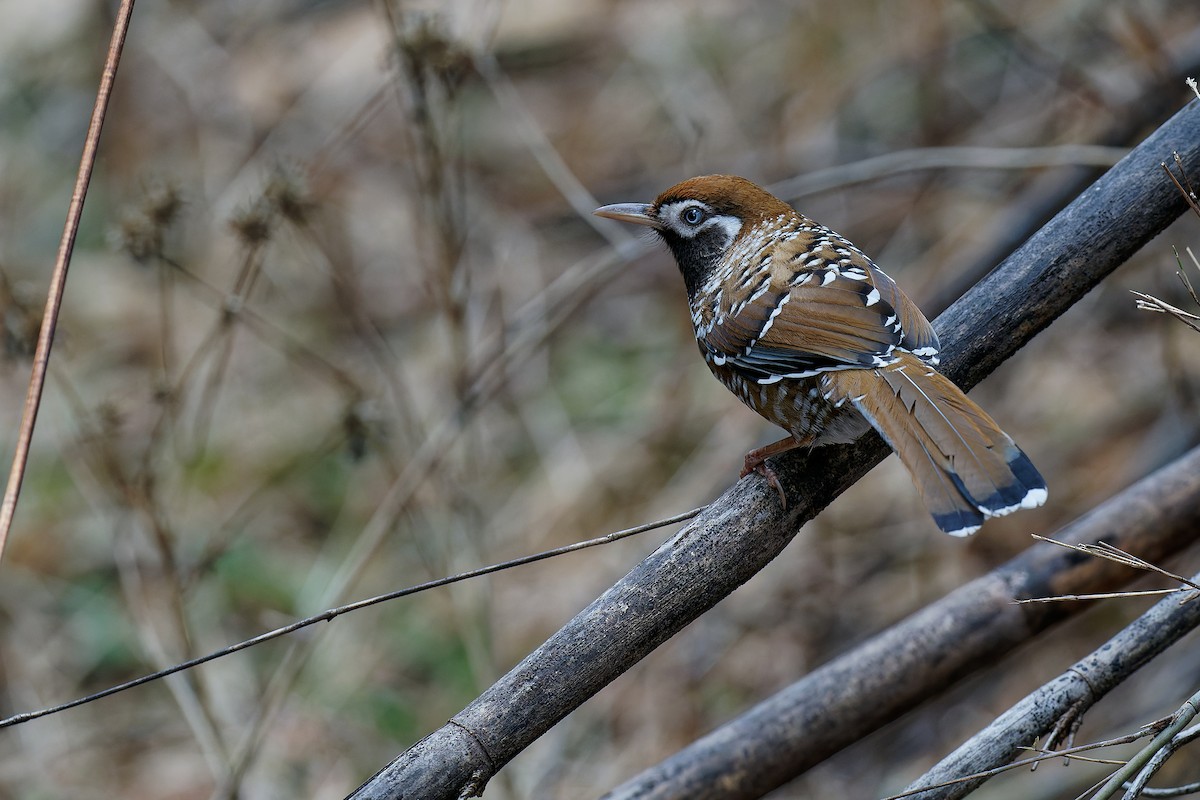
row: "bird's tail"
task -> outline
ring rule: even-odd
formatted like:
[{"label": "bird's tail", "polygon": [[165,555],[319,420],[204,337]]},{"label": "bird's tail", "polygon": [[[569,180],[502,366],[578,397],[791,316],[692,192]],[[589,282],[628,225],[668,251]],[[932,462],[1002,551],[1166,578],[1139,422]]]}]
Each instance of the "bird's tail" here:
[{"label": "bird's tail", "polygon": [[954,536],[966,536],[977,530],[986,518],[1041,505],[1047,497],[1046,483],[1028,458],[981,408],[965,396],[955,384],[910,353],[900,353],[898,362],[872,370],[850,370],[826,373],[832,400],[850,402],[871,423],[900,457],[939,528]]}]

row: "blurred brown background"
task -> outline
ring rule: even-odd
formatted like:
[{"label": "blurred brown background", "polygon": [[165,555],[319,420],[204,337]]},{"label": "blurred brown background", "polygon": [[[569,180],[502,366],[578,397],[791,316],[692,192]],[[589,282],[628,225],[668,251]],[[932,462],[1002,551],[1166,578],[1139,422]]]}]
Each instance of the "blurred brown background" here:
[{"label": "blurred brown background", "polygon": [[[710,377],[694,349],[681,282],[667,252],[587,213],[598,203],[645,199],[693,173],[735,172],[767,184],[915,147],[1058,148],[1014,155],[1014,167],[979,169],[979,151],[954,154],[950,166],[859,181],[835,171],[826,189],[788,198],[868,251],[932,315],[1113,157],[1070,145],[1131,146],[1192,96],[1181,77],[1200,73],[1200,6],[1188,0],[833,2],[377,2],[145,2],[136,9],[70,278],[29,474],[0,580],[0,675],[5,715],[66,701],[340,603],[674,514],[708,502],[735,479],[745,451],[778,435]],[[994,522],[966,543],[938,535],[898,462],[891,458],[824,513],[763,573],[557,727],[492,781],[486,798],[592,798],[869,635],[1022,549],[1197,442],[1200,341],[1181,324],[1134,309],[1131,288],[1186,305],[1171,248],[1200,244],[1200,223],[1185,218],[972,393],[1028,451],[1051,485],[1049,505]],[[669,534],[662,531],[390,603],[119,696],[0,733],[0,790],[7,797],[338,798],[454,713]],[[5,464],[13,444],[41,305],[112,20],[110,4],[2,0],[0,32],[0,417]],[[815,769],[775,797],[870,797],[895,791],[1016,699],[1101,642],[1146,605],[1122,600],[1101,605],[930,706]],[[1088,715],[1080,740],[1128,731],[1179,706],[1200,679],[1195,642],[1186,641]],[[1071,798],[1106,771],[1076,760],[994,780],[978,797]]]}]

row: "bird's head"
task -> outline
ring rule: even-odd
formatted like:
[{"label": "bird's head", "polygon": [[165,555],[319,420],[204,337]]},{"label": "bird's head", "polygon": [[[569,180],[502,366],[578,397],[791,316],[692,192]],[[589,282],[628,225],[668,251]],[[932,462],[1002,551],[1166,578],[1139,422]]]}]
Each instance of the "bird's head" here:
[{"label": "bird's head", "polygon": [[622,203],[604,206],[593,212],[602,217],[648,226],[656,231],[672,250],[691,297],[719,265],[724,257],[739,240],[761,223],[781,217],[785,219],[795,214],[792,208],[749,180],[731,175],[708,175],[691,178],[666,190],[652,203]]}]

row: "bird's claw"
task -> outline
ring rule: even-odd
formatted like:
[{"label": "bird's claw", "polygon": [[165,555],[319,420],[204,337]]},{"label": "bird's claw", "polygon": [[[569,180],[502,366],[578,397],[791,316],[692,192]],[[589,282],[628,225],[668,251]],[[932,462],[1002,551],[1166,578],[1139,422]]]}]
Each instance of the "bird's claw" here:
[{"label": "bird's claw", "polygon": [[768,463],[765,458],[757,457],[752,454],[747,454],[740,476],[744,477],[752,473],[757,473],[765,479],[767,486],[774,489],[778,495],[781,503],[781,507],[786,510],[788,506],[786,494],[774,470]]}]

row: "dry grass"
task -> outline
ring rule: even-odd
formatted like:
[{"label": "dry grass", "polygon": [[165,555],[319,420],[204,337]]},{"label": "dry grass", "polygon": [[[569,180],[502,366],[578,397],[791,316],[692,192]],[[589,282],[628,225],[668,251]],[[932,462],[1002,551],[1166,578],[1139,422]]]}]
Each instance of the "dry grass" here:
[{"label": "dry grass", "polygon": [[[1147,106],[1177,107],[1191,96],[1171,64],[1197,58],[1198,8],[1191,2],[714,4],[529,1],[429,4],[148,3],[137,8],[67,293],[43,416],[0,587],[5,708],[14,713],[59,702],[238,640],[333,604],[669,515],[705,502],[735,478],[745,450],[776,435],[708,376],[695,352],[678,277],[666,254],[588,215],[599,202],[644,199],[689,174],[731,170],[769,183],[910,148],[1130,144],[1158,122]],[[490,785],[486,797],[593,797],[898,617],[1026,546],[1198,441],[1200,348],[1185,326],[1134,309],[1131,288],[1186,306],[1169,247],[1198,241],[1196,219],[1186,220],[1090,296],[974,393],[1032,455],[1052,486],[1049,506],[996,521],[967,544],[939,536],[893,458],[811,524],[769,569],[551,732]],[[662,535],[651,534],[379,607],[146,688],[5,732],[0,784],[12,797],[338,797],[453,713],[637,561]],[[110,21],[94,6],[11,1],[0,34],[0,301],[4,322],[0,430],[15,431],[35,324]],[[851,237],[924,304],[991,257],[1022,215],[1078,172],[1077,167],[1007,168],[945,167],[869,179],[849,171],[796,200],[805,212]],[[1098,643],[1138,608],[1110,602],[924,711],[814,770],[778,797],[863,797],[893,792],[1000,708]],[[1187,653],[1164,659],[1090,715],[1081,736],[1116,735],[1179,705],[1194,678]],[[1061,797],[1091,784],[1100,769],[1076,762],[1007,778],[978,796]]]}]

